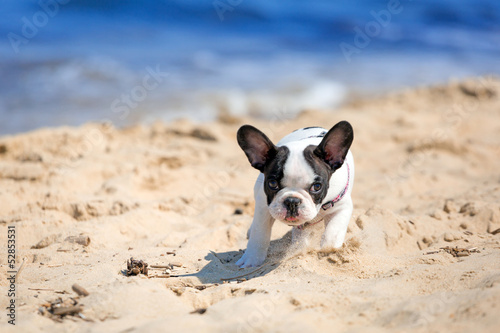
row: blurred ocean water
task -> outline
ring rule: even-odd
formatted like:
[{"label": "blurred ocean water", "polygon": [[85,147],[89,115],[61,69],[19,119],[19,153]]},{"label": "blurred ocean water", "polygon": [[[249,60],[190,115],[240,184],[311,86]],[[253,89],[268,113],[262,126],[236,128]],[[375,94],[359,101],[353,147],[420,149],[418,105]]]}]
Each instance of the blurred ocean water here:
[{"label": "blurred ocean water", "polygon": [[409,86],[442,82],[449,79],[500,72],[500,0],[315,0],[311,1],[299,0],[170,0],[1,0],[0,7],[0,135],[29,130],[42,126],[76,125],[89,121],[111,121],[118,125],[186,117],[201,121],[212,119],[222,112],[284,118],[289,117],[306,108],[333,108],[353,95],[369,95]]}]

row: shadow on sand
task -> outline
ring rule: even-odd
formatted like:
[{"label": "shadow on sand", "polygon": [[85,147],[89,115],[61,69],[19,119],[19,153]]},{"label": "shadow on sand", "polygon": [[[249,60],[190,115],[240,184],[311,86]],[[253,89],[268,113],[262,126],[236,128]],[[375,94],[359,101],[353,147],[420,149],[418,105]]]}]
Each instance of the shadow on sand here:
[{"label": "shadow on sand", "polygon": [[282,238],[271,241],[270,246],[266,260],[260,267],[240,268],[236,265],[237,260],[244,254],[243,250],[238,251],[218,252],[211,251],[206,255],[204,259],[210,261],[201,270],[196,273],[182,275],[177,277],[195,277],[199,279],[201,283],[205,284],[222,283],[228,281],[242,279],[248,280],[268,274],[279,266],[287,254],[291,244],[291,231],[288,231]]}]

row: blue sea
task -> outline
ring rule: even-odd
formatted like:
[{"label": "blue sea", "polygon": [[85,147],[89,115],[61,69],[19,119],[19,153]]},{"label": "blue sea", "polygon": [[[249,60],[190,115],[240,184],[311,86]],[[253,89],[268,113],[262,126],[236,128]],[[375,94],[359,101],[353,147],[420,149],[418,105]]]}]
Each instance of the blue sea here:
[{"label": "blue sea", "polygon": [[441,83],[470,76],[500,73],[500,1],[496,0],[273,0],[141,0],[0,0],[0,135],[11,134],[46,126],[77,125],[90,121],[110,121],[120,126],[186,117],[198,121],[214,119],[221,113],[287,118],[305,109],[331,109],[353,98],[382,94],[390,90],[427,84]]}]

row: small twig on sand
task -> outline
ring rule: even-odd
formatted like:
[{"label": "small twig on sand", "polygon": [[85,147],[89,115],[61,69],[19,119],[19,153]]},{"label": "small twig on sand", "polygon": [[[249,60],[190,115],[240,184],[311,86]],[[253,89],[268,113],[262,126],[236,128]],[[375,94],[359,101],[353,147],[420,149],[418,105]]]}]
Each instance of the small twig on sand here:
[{"label": "small twig on sand", "polygon": [[459,248],[458,246],[454,247],[446,246],[446,247],[439,248],[454,256],[455,257],[463,257],[468,256],[472,253],[479,253],[480,251],[475,247],[469,248],[471,249]]},{"label": "small twig on sand", "polygon": [[23,258],[23,260],[15,276],[15,280],[17,284],[19,280],[19,277],[21,273],[24,268],[24,266],[26,258]]},{"label": "small twig on sand", "polygon": [[151,265],[148,267],[152,268],[163,269],[170,269],[174,267],[182,267],[183,265],[182,263],[178,262],[172,262],[167,265]]},{"label": "small twig on sand", "polygon": [[169,265],[151,265],[148,267],[152,268],[163,269],[169,269],[172,267]]},{"label": "small twig on sand", "polygon": [[28,290],[37,291],[55,291],[55,289],[39,288],[28,288]]},{"label": "small twig on sand", "polygon": [[152,276],[149,276],[149,278],[169,278],[172,276],[170,275],[156,275]]}]

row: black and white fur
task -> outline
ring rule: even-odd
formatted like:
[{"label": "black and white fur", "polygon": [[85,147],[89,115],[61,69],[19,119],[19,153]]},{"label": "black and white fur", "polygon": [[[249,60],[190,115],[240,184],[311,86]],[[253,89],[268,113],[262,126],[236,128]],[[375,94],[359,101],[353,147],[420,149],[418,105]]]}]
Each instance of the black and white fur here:
[{"label": "black and white fur", "polygon": [[[308,228],[303,227],[312,221],[324,220],[325,229],[321,242],[322,248],[338,248],[342,246],[353,209],[351,195],[354,177],[354,164],[353,157],[349,149],[353,140],[353,128],[347,121],[341,121],[328,131],[319,127],[309,127],[292,132],[274,145],[264,133],[249,125],[242,126],[237,133],[237,140],[252,166],[261,172],[254,186],[255,209],[253,222],[249,231],[249,239],[247,249],[244,254],[236,263],[239,267],[250,267],[262,265],[267,255],[273,223],[278,220],[294,227],[292,233],[292,241],[307,244]],[[338,197],[341,192],[344,196],[330,208],[323,211],[324,204]]]}]

